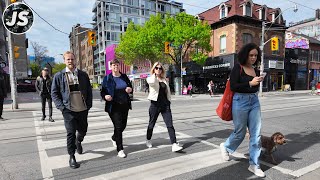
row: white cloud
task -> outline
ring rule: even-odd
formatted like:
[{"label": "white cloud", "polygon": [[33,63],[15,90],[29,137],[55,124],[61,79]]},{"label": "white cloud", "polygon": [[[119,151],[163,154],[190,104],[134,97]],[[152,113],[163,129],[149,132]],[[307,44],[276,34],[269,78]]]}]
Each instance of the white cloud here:
[{"label": "white cloud", "polygon": [[[81,24],[92,22],[92,17],[93,15],[92,10],[95,0],[25,0],[31,7],[45,19],[60,30],[69,34],[73,26],[78,23]],[[49,56],[56,56],[56,58],[61,60],[61,56],[57,56],[70,48],[68,35],[59,32],[55,30],[34,14],[35,18],[34,24],[31,30],[26,34],[30,41],[36,41],[48,48],[49,52]],[[184,7],[188,14],[196,15],[225,1],[217,0],[175,0],[184,3]],[[298,4],[298,12],[296,13],[289,9],[283,13],[284,19],[288,22],[295,22],[314,17],[315,13],[314,10],[308,9]],[[259,4],[265,4],[270,7],[275,8],[279,7],[284,10],[294,4],[286,0],[253,0],[254,3]],[[305,0],[292,0],[294,1],[315,9],[320,8],[319,0],[308,0],[307,4]],[[28,54],[33,54],[32,49],[28,48]],[[85,27],[90,27],[90,25],[85,25]]]}]

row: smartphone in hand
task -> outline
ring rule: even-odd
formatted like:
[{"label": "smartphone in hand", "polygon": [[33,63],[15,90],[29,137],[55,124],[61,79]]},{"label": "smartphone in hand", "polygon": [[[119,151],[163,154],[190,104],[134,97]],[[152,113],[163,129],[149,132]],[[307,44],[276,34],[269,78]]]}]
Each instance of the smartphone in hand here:
[{"label": "smartphone in hand", "polygon": [[267,73],[265,72],[263,72],[260,76],[264,78],[265,77]]}]

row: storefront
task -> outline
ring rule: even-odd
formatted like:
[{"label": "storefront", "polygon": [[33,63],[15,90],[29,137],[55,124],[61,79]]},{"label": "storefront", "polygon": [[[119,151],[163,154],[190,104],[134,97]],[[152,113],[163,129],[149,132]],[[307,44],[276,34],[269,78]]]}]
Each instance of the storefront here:
[{"label": "storefront", "polygon": [[263,91],[273,91],[282,90],[285,83],[285,78],[284,59],[280,57],[266,57],[264,61],[264,70],[267,74],[263,82]]},{"label": "storefront", "polygon": [[304,90],[308,89],[308,84],[309,86],[308,79],[308,50],[306,49],[286,49],[285,69],[286,77],[285,82],[286,84],[290,84],[292,90]]},{"label": "storefront", "polygon": [[130,76],[132,79],[132,83],[134,91],[135,92],[144,92],[146,88],[147,85],[146,78],[150,76],[150,66],[151,66],[149,61],[144,61],[146,62],[136,63],[132,66],[131,74]]},{"label": "storefront", "polygon": [[222,56],[216,57],[209,57],[206,61],[205,65],[203,68],[205,80],[205,84],[207,84],[212,80],[215,86],[215,92],[222,93],[224,92],[225,86],[235,62],[236,62],[236,54],[231,54],[229,55]]}]

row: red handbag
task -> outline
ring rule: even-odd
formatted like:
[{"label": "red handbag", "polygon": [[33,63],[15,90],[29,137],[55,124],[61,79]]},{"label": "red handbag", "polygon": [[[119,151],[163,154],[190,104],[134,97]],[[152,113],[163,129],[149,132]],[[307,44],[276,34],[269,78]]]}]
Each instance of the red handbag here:
[{"label": "red handbag", "polygon": [[231,91],[230,84],[230,80],[227,80],[226,87],[222,98],[216,110],[217,115],[223,120],[226,121],[231,121],[232,119],[232,102],[234,93],[235,92]]},{"label": "red handbag", "polygon": [[[223,120],[226,121],[231,121],[232,119],[232,104],[234,92],[232,90],[231,92],[230,83],[230,79],[227,80],[227,81],[225,90],[222,98],[216,110],[217,115]],[[242,72],[242,66],[240,66],[240,76]]]}]

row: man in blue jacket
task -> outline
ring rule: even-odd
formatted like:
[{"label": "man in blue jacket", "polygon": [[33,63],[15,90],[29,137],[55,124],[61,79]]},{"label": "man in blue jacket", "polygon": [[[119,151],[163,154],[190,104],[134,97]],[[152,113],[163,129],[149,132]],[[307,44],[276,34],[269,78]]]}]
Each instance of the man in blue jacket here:
[{"label": "man in blue jacket", "polygon": [[75,57],[73,53],[69,51],[66,51],[63,56],[66,68],[61,71],[56,73],[53,79],[51,93],[52,98],[57,108],[61,111],[64,118],[64,122],[67,133],[67,149],[70,156],[69,162],[69,166],[74,169],[80,167],[76,160],[74,154],[77,149],[78,154],[82,154],[83,149],[81,144],[87,131],[88,125],[87,118],[89,109],[92,107],[92,90],[90,82],[88,75],[84,72],[76,68],[75,63]]}]

